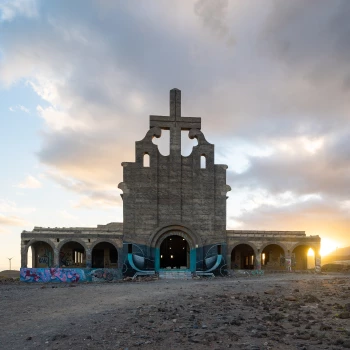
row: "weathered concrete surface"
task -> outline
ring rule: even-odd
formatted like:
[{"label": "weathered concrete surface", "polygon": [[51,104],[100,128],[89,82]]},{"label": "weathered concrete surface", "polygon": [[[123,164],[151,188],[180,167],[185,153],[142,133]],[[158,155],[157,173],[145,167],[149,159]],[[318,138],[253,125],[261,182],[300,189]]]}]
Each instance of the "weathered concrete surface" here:
[{"label": "weathered concrete surface", "polygon": [[[189,118],[181,117],[181,91],[173,88],[170,92],[170,117],[150,116],[150,129],[143,140],[136,143],[136,162],[126,162],[122,164],[124,168],[124,181],[118,186],[123,190],[124,222],[123,230],[124,241],[147,245],[151,234],[168,226],[186,227],[197,246],[226,242],[226,193],[230,188],[226,184],[226,165],[216,165],[214,161],[214,145],[207,142],[201,131],[201,118]],[[198,145],[194,147],[192,153],[187,157],[181,156],[181,130],[189,130],[189,137],[198,139]],[[170,156],[161,155],[157,146],[152,141],[153,137],[161,137],[161,129],[170,131]],[[150,167],[144,167],[144,155],[150,155]],[[206,167],[201,169],[201,156],[206,158]]]}]

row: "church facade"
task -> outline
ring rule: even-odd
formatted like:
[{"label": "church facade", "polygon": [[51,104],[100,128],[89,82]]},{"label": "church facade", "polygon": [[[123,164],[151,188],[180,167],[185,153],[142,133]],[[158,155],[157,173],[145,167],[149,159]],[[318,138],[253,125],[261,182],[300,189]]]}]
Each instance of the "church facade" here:
[{"label": "church facade", "polygon": [[[181,116],[181,91],[173,88],[170,92],[170,116],[150,116],[150,127],[143,140],[136,142],[135,149],[135,162],[123,162],[123,181],[119,185],[123,202],[123,223],[112,223],[91,228],[44,228],[36,227],[31,231],[23,231],[21,237],[21,252],[22,258],[21,279],[25,281],[98,281],[119,279],[123,276],[132,276],[154,274],[165,276],[169,273],[187,275],[225,275],[229,269],[243,269],[300,270],[308,268],[308,252],[311,247],[314,252],[314,267],[320,269],[320,236],[306,236],[305,232],[295,231],[264,231],[226,230],[226,199],[230,188],[226,183],[226,165],[215,164],[214,145],[208,142],[201,130],[201,118],[189,118]],[[170,130],[170,153],[167,157],[161,154],[151,139],[161,137],[162,130]],[[181,134],[183,130],[188,131],[189,138],[196,139],[198,143],[187,157],[181,155]],[[30,246],[32,251],[32,267],[28,268],[27,255]]]}]

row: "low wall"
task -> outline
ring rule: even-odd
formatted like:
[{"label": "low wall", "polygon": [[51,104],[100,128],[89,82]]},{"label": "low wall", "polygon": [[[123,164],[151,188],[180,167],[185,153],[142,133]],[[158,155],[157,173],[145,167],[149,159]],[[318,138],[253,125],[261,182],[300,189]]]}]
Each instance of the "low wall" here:
[{"label": "low wall", "polygon": [[50,282],[53,283],[68,283],[91,282],[110,282],[122,279],[122,273],[121,269],[117,269],[77,268],[20,268],[20,281],[29,283],[33,282],[46,283]]}]

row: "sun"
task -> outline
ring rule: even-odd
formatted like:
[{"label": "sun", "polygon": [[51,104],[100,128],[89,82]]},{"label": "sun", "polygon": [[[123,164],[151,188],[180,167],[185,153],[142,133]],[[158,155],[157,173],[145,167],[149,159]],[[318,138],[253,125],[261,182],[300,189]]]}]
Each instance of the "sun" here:
[{"label": "sun", "polygon": [[327,238],[322,238],[321,243],[321,247],[320,252],[321,256],[324,256],[329,254],[335,250],[336,250],[339,245],[337,242]]}]

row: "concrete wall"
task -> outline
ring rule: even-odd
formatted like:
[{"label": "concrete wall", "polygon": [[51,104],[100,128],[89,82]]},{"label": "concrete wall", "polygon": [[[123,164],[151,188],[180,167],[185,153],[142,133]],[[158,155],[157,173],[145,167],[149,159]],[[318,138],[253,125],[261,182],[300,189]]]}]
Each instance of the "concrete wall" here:
[{"label": "concrete wall", "polygon": [[[123,191],[123,206],[124,210],[123,233],[125,241],[140,244],[147,244],[150,236],[154,230],[171,225],[176,225],[188,227],[199,236],[203,245],[226,241],[226,192],[231,189],[226,184],[226,165],[216,165],[214,161],[214,145],[208,143],[200,130],[201,126],[200,118],[184,118],[179,115],[179,90],[175,91],[171,90],[171,94],[175,94],[170,100],[170,105],[177,103],[175,114],[170,113],[170,117],[150,116],[150,129],[143,140],[136,143],[136,162],[123,162],[123,182],[119,186]],[[161,129],[170,129],[170,156],[162,156],[157,147],[152,141],[153,137],[161,137]],[[198,139],[198,145],[194,147],[192,153],[187,157],[181,156],[181,130],[189,130],[189,137]],[[150,167],[144,167],[144,157],[147,153],[150,158]],[[201,155],[206,157],[206,168],[201,170]]]},{"label": "concrete wall", "polygon": [[[63,265],[69,267],[82,267],[91,268],[92,264],[92,251],[96,245],[102,242],[106,242],[111,244],[117,249],[119,257],[122,257],[123,238],[122,233],[122,224],[116,223],[105,225],[100,225],[96,228],[47,228],[35,227],[33,231],[23,231],[21,235],[21,267],[26,269],[27,265],[28,250],[30,246],[35,249],[36,245],[48,247],[52,253],[52,258],[50,261],[51,266],[46,266],[35,264],[32,267],[53,267],[57,268]],[[74,258],[73,253],[74,247],[80,247],[83,254],[83,263],[74,263]],[[117,266],[109,266],[111,267],[122,268],[122,258],[119,258]],[[66,265],[67,259],[71,261],[74,265]]]}]

